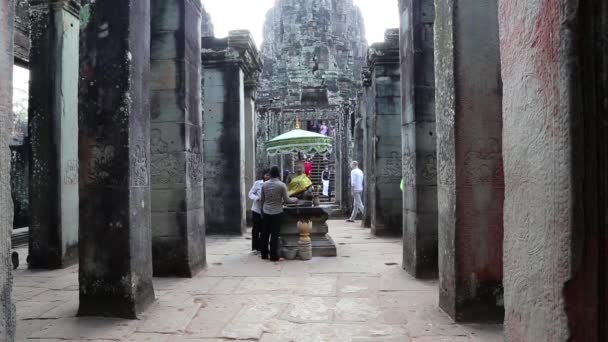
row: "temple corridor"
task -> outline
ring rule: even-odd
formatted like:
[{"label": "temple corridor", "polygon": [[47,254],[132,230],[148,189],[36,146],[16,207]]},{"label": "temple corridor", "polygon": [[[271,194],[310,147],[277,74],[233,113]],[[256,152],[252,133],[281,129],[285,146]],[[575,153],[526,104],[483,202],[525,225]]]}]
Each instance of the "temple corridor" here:
[{"label": "temple corridor", "polygon": [[409,342],[429,342],[502,341],[502,325],[464,325],[455,323],[437,307],[437,281],[418,281],[401,270],[400,264],[402,245],[401,239],[372,236],[369,230],[334,219],[329,225],[341,256],[337,258],[315,258],[309,261],[287,261],[276,263],[264,261],[249,252],[250,235],[208,237],[208,268],[191,279],[153,278],[157,301],[139,320],[92,318],[77,318],[78,300],[77,266],[55,271],[28,270],[23,266],[15,272],[14,293],[17,309],[17,341],[80,341],[84,340],[169,342],[186,340],[208,342],[232,341],[295,342],[329,341],[334,342]]}]

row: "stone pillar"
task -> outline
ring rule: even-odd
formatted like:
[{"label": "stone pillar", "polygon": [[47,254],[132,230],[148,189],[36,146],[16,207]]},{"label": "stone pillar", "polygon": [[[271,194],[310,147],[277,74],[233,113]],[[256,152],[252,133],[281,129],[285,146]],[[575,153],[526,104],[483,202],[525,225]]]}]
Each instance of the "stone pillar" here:
[{"label": "stone pillar", "polygon": [[[256,120],[255,103],[258,81],[255,77],[252,79],[245,81],[245,94],[244,98],[245,102],[244,123],[245,133],[244,131],[245,147],[245,191],[248,192],[251,188],[256,180],[257,173],[256,166]],[[247,195],[246,198],[246,211],[247,223],[251,225],[251,212],[252,202]]]},{"label": "stone pillar", "polygon": [[370,96],[373,102],[372,110],[373,114],[371,125],[371,143],[372,147],[371,166],[372,174],[366,178],[371,189],[371,203],[367,204],[366,210],[371,210],[371,219],[372,233],[376,235],[392,234],[397,235],[402,235],[402,196],[399,188],[402,175],[400,75],[399,60],[399,29],[391,29],[386,31],[385,42],[372,45],[368,53],[368,65],[371,75],[371,91]]},{"label": "stone pillar", "polygon": [[435,10],[433,0],[400,0],[401,26],[400,39],[401,79],[403,174],[404,185],[403,194],[403,268],[417,278],[433,278],[437,276],[438,245],[437,218],[437,174],[434,78],[434,51],[433,30]]},{"label": "stone pillar", "polygon": [[205,266],[205,247],[202,150],[201,64],[200,53],[201,6],[199,1],[183,0],[152,0],[151,5],[151,104],[151,129],[150,133],[151,171],[153,263],[155,276],[170,276],[191,277]]},{"label": "stone pillar", "polygon": [[497,12],[497,0],[480,2],[457,0],[436,1],[435,49],[438,179],[440,307],[457,321],[475,321],[480,320],[501,321],[503,316],[502,297],[502,256],[504,181],[502,161],[502,90],[501,86]]},{"label": "stone pillar", "polygon": [[30,185],[29,268],[61,268],[76,263],[78,256],[78,119],[78,66],[80,13],[80,3],[72,0],[38,0],[30,2],[31,33],[29,110],[30,162]]},{"label": "stone pillar", "polygon": [[251,96],[247,99],[245,95],[245,85],[258,79],[261,69],[261,61],[249,31],[231,31],[227,39],[203,38],[204,88],[205,97],[204,110],[204,182],[206,229],[208,234],[220,234],[239,235],[245,233],[247,194],[245,179],[247,152],[251,146],[246,146],[247,139],[246,128],[246,102],[251,100]]},{"label": "stone pillar", "polygon": [[79,315],[109,316],[134,318],[155,300],[152,282],[152,241],[150,223],[150,106],[149,101],[150,11],[149,2],[136,0],[106,0],[93,2],[83,7],[83,24],[81,47],[79,110],[80,212],[79,247],[79,278],[80,300]]},{"label": "stone pillar", "polygon": [[504,98],[503,137],[505,181],[504,237],[505,341],[608,341],[608,200],[608,126],[606,121],[608,78],[608,48],[606,37],[608,30],[608,1],[586,1],[575,3],[564,0],[550,2],[535,0],[523,2],[502,0],[499,14]]},{"label": "stone pillar", "polygon": [[0,1],[0,73],[3,77],[0,89],[0,341],[13,341],[15,336],[15,309],[12,297],[12,285],[11,238],[13,215],[13,207],[10,189],[10,168],[9,131],[12,113],[12,76],[13,62],[14,4],[12,0]]},{"label": "stone pillar", "polygon": [[368,68],[364,67],[362,71],[362,83],[363,87],[362,98],[364,102],[363,114],[363,157],[361,163],[366,180],[364,184],[364,204],[367,208],[364,213],[361,223],[362,227],[367,228],[371,228],[371,193],[372,193],[370,184],[373,177],[374,168],[372,166],[372,158],[371,158],[373,150],[372,145],[373,138],[372,131],[373,107],[373,102],[370,96],[371,92],[371,75]]}]

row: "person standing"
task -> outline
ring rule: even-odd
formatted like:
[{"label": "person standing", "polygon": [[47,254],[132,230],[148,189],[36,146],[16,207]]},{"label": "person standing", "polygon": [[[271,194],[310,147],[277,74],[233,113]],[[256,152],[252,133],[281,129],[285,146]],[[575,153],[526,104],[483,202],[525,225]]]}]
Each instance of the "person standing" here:
[{"label": "person standing", "polygon": [[[278,248],[278,239],[283,218],[283,203],[296,203],[298,199],[289,197],[287,187],[284,183],[280,181],[280,172],[278,166],[273,166],[270,170],[270,180],[263,183],[261,191],[261,200],[263,215],[263,229],[261,239],[261,254],[262,259],[267,259],[270,257],[270,261],[279,261]],[[270,251],[269,248],[269,240],[270,242]]]},{"label": "person standing", "polygon": [[310,178],[313,170],[313,167],[312,158],[307,158],[305,162],[304,163],[304,172],[308,178]]},{"label": "person standing", "polygon": [[324,170],[322,173],[322,177],[323,193],[324,196],[329,198],[330,197],[329,193],[330,189],[329,190],[330,184],[330,177],[331,177],[328,166],[327,168],[326,166]]},{"label": "person standing", "polygon": [[268,169],[264,169],[258,179],[254,184],[250,190],[248,196],[253,202],[251,210],[252,210],[252,250],[256,255],[258,251],[261,252],[260,243],[262,231],[262,218],[261,195],[262,184],[270,179],[270,173]]},{"label": "person standing", "polygon": [[328,128],[325,122],[323,121],[320,127],[319,133],[323,135],[328,136]]},{"label": "person standing", "polygon": [[358,212],[364,213],[364,206],[362,202],[362,196],[364,180],[364,175],[362,171],[358,167],[358,162],[354,160],[351,164],[351,188],[354,201],[353,206],[353,210],[351,216],[346,222],[355,222]]}]

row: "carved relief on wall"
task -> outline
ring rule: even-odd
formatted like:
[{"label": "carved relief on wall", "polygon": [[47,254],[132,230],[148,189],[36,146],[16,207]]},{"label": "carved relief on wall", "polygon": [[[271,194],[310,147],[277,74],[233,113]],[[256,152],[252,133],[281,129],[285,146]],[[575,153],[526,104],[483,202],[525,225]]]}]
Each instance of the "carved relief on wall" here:
[{"label": "carved relief on wall", "polygon": [[148,157],[148,153],[146,147],[144,143],[140,143],[135,146],[133,155],[132,160],[132,182],[133,186],[145,186],[149,185]]},{"label": "carved relief on wall", "polygon": [[437,159],[436,154],[432,153],[430,154],[426,154],[423,159],[422,164],[421,176],[424,182],[431,183],[436,182],[437,176]]},{"label": "carved relief on wall", "polygon": [[399,184],[402,177],[402,160],[399,152],[395,151],[392,151],[389,158],[381,159],[379,164],[378,180],[376,181],[380,184],[389,184],[394,183]]},{"label": "carved relief on wall", "polygon": [[201,185],[203,182],[204,173],[203,175],[203,165],[202,154],[197,150],[190,153],[188,153],[188,161],[187,159],[188,167],[188,175],[191,185]]},{"label": "carved relief on wall", "polygon": [[464,162],[465,168],[465,185],[484,184],[502,184],[502,166],[501,149],[499,140],[495,138],[489,138],[485,139],[481,138],[470,143],[466,153]]},{"label": "carved relief on wall", "polygon": [[76,160],[68,160],[66,163],[66,167],[64,171],[63,180],[63,184],[66,185],[77,185],[78,183],[78,174],[79,170],[78,165],[78,161]]},{"label": "carved relief on wall", "polygon": [[109,145],[98,144],[91,147],[91,157],[89,161],[88,173],[87,177],[90,183],[95,184],[108,184],[112,181],[116,182],[118,180],[112,179],[112,169],[115,156],[115,146]]}]

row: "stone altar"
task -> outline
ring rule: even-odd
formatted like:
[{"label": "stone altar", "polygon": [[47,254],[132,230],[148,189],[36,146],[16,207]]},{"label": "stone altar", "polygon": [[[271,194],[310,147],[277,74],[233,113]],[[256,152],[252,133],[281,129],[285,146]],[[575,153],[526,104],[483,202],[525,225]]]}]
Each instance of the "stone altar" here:
[{"label": "stone altar", "polygon": [[312,251],[313,257],[333,257],[337,256],[337,250],[336,245],[331,237],[328,233],[329,230],[327,222],[330,213],[328,208],[321,207],[284,207],[285,217],[282,224],[280,233],[281,239],[281,248],[299,248],[298,243],[300,236],[297,226],[297,223],[300,218],[309,218],[312,222],[312,230],[310,235],[312,242]]}]

